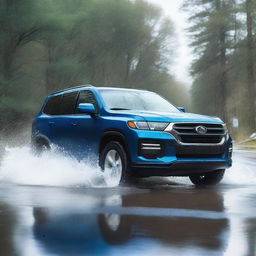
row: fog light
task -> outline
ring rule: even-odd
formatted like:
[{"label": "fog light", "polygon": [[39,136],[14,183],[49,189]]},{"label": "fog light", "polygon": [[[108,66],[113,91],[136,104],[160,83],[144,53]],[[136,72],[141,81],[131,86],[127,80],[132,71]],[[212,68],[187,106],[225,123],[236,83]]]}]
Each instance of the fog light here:
[{"label": "fog light", "polygon": [[159,144],[143,143],[141,145],[141,149],[144,150],[161,150],[161,145]]},{"label": "fog light", "polygon": [[150,141],[141,141],[139,144],[139,155],[144,157],[147,158],[152,159],[156,158],[164,156],[163,155],[163,147],[162,143],[158,142]]}]

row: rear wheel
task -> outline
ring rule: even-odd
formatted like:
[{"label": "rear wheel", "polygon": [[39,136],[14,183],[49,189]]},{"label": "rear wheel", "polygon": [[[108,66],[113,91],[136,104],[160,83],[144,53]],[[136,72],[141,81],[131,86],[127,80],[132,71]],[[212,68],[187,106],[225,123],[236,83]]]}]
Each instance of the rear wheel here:
[{"label": "rear wheel", "polygon": [[225,173],[225,169],[221,169],[209,173],[198,175],[190,175],[189,177],[191,181],[193,184],[201,186],[206,185],[215,185],[219,183],[223,178]]},{"label": "rear wheel", "polygon": [[106,144],[106,145],[103,149],[100,155],[100,166],[103,170],[107,185],[116,186],[123,182],[127,181],[129,169],[128,166],[128,162],[127,155],[123,147],[119,142],[113,141]]},{"label": "rear wheel", "polygon": [[47,151],[50,150],[50,145],[45,141],[37,141],[39,142],[35,142],[35,144],[33,146],[33,150],[36,155],[40,156],[42,153]]}]

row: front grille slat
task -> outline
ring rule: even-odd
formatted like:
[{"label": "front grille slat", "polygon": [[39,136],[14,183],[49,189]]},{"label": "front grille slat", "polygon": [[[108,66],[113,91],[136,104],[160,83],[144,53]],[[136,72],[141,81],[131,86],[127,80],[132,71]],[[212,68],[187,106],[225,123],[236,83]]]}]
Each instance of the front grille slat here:
[{"label": "front grille slat", "polygon": [[222,124],[207,123],[203,123],[197,122],[199,123],[188,122],[190,123],[175,123],[175,126],[178,127],[192,127],[196,126],[201,125],[207,126],[207,128],[222,128],[222,129],[224,128]]},{"label": "front grille slat", "polygon": [[[197,136],[203,136],[199,134],[194,132],[191,133],[177,132],[178,135],[184,135],[184,136],[188,135],[192,136],[190,135]],[[217,136],[222,135],[224,135],[224,133],[209,133],[209,135]],[[206,136],[208,136],[207,134]]]},{"label": "front grille slat", "polygon": [[208,130],[223,130],[223,128],[208,128]]},{"label": "front grille slat", "polygon": [[[173,131],[176,135],[177,138],[183,143],[190,143],[194,144],[198,143],[203,144],[217,144],[221,142],[226,133],[225,127],[221,124],[199,123],[177,123],[173,125]],[[206,134],[201,134],[197,133],[196,128],[198,126],[204,126],[207,130]]]},{"label": "front grille slat", "polygon": [[189,127],[177,127],[177,129],[188,130],[193,130],[195,128]]}]

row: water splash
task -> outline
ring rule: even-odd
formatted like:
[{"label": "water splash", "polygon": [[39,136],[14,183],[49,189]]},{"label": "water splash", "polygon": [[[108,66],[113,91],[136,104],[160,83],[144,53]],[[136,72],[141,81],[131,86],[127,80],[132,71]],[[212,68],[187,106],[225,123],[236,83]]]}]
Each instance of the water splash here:
[{"label": "water splash", "polygon": [[[114,187],[118,185],[113,183],[113,181],[103,173],[95,162],[91,162],[90,160],[78,161],[56,150],[48,152],[44,152],[40,157],[33,154],[29,146],[23,146],[19,147],[9,147],[5,148],[5,153],[0,164],[0,181],[5,182],[23,185],[59,186],[75,186],[98,187]],[[236,153],[233,160],[233,167],[227,170],[223,180],[221,184],[248,185],[252,185],[256,184],[256,166],[255,162]],[[177,183],[186,185],[191,183],[188,178],[171,177],[171,180]]]},{"label": "water splash", "polygon": [[32,153],[29,146],[24,146],[22,147],[6,148],[5,153],[0,166],[0,181],[5,182],[26,185],[56,186],[77,186],[100,187],[106,186],[110,187],[117,186],[107,176],[106,178],[100,169],[97,164],[85,160],[80,162],[73,158],[67,156],[62,153],[55,150],[43,153],[41,156],[37,156]]}]

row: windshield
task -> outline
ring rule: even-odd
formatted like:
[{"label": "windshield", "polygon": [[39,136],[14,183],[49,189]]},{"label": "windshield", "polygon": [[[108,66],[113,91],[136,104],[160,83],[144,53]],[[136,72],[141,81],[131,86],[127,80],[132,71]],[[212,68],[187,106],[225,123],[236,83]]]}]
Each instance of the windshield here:
[{"label": "windshield", "polygon": [[152,92],[143,91],[121,90],[109,90],[105,89],[99,91],[104,101],[107,108],[111,110],[138,110],[143,111],[164,112],[179,112],[179,110],[166,100],[157,94]]}]

